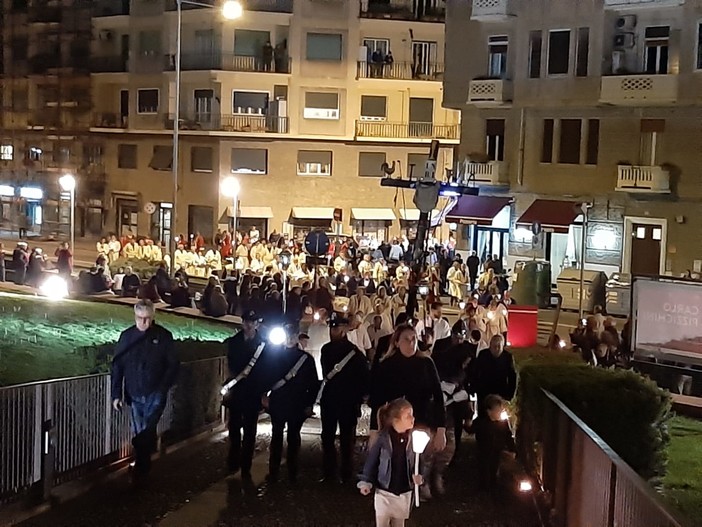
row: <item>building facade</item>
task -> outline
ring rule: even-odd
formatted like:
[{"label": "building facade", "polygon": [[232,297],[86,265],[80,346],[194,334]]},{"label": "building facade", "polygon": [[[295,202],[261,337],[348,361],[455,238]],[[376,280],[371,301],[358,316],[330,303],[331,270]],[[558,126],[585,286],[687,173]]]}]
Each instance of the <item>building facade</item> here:
[{"label": "building facade", "polygon": [[[565,265],[580,261],[584,216],[581,204],[588,204],[584,246],[586,269],[639,274],[676,274],[702,271],[702,172],[702,150],[699,146],[702,135],[702,3],[698,0],[448,0],[445,104],[462,112],[462,133],[457,158],[477,174],[487,174],[480,183],[482,195],[509,198],[509,203],[493,222],[476,226],[468,210],[458,235],[463,248],[502,254],[512,261],[534,257],[550,261],[555,277]],[[532,228],[542,232],[534,238]]]},{"label": "building facade", "polygon": [[418,216],[410,194],[379,187],[383,162],[406,176],[411,165],[423,168],[432,138],[441,140],[439,166],[450,167],[459,136],[460,110],[442,108],[444,61],[444,1],[396,0],[247,0],[241,19],[225,21],[215,9],[183,9],[180,109],[180,141],[177,208],[173,224],[172,130],[175,107],[175,52],[177,17],[174,1],[134,0],[124,3],[107,0],[93,12],[91,137],[101,145],[107,176],[105,230],[121,233],[129,231],[167,241],[172,234],[209,236],[219,227],[228,226],[234,213],[232,200],[220,195],[219,182],[226,176],[236,176],[240,185],[236,224],[243,230],[255,225],[263,234],[276,230],[300,235],[313,227],[386,238],[414,225]]}]

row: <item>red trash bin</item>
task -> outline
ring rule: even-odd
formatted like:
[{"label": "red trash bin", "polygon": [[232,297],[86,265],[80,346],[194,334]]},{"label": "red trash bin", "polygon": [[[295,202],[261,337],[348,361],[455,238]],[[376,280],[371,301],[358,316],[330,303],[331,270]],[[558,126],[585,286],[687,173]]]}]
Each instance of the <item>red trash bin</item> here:
[{"label": "red trash bin", "polygon": [[529,306],[513,305],[508,308],[508,323],[507,342],[509,347],[516,348],[526,348],[536,346],[538,342],[538,306]]}]

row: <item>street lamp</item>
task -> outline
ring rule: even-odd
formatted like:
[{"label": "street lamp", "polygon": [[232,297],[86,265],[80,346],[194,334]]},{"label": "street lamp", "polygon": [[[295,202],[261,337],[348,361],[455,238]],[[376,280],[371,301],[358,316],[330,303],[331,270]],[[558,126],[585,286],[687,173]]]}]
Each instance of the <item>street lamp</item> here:
[{"label": "street lamp", "polygon": [[[175,65],[175,105],[173,125],[173,144],[172,163],[173,185],[173,204],[171,222],[171,232],[177,232],[177,226],[176,222],[177,214],[179,138],[180,103],[181,75],[181,50],[182,28],[182,5],[191,5],[206,8],[213,8],[215,6],[190,0],[176,0],[177,19]],[[224,0],[221,11],[224,19],[233,20],[241,17],[244,9],[238,0]],[[175,236],[171,236],[170,246],[171,260],[170,272],[173,277],[175,273],[174,257],[176,246]]]},{"label": "street lamp", "polygon": [[65,192],[69,192],[70,196],[70,238],[71,252],[75,253],[75,196],[76,180],[74,176],[70,174],[64,174],[59,180],[60,187]]},{"label": "street lamp", "polygon": [[238,180],[232,176],[226,176],[220,183],[220,191],[223,196],[232,199],[233,210],[232,215],[233,228],[232,243],[232,251],[235,263],[237,260],[236,254],[237,236],[237,223],[238,203],[238,199],[240,191],[240,185]]}]

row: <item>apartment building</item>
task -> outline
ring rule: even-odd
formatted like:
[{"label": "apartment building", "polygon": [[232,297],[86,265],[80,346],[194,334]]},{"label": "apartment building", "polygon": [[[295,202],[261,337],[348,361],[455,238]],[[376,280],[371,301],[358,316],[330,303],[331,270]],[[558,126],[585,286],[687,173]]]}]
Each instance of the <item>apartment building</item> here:
[{"label": "apartment building", "polygon": [[225,21],[214,8],[183,9],[180,116],[180,144],[177,209],[173,225],[172,131],[175,106],[175,64],[176,20],[175,3],[170,0],[132,0],[129,4],[107,0],[93,12],[92,137],[102,146],[107,178],[105,230],[119,232],[132,231],[168,241],[172,233],[208,235],[231,222],[233,203],[220,194],[219,181],[234,174],[240,185],[236,224],[243,229],[256,225],[261,232],[284,231],[296,236],[315,227],[384,238],[415,226],[418,215],[411,194],[379,187],[383,162],[396,169],[393,175],[406,174],[410,166],[423,167],[431,139],[441,139],[440,166],[450,168],[459,136],[460,110],[442,108],[444,59],[444,2],[440,0],[247,0],[241,19]]},{"label": "apartment building", "polygon": [[[462,112],[462,135],[456,158],[477,177],[484,200],[492,204],[486,215],[476,209],[480,203],[461,203],[448,218],[458,223],[462,247],[506,256],[511,266],[515,259],[542,258],[551,262],[555,277],[563,266],[580,259],[584,217],[580,204],[589,203],[585,236],[585,269],[641,274],[676,274],[702,271],[702,173],[702,127],[702,3],[698,0],[448,0],[445,104]],[[535,239],[531,231],[534,225],[543,232]]]},{"label": "apartment building", "polygon": [[77,234],[101,232],[105,175],[102,163],[100,146],[90,141],[90,65],[91,13],[90,2],[81,0],[2,0],[0,4],[2,44],[0,48],[0,98],[2,102],[0,149],[0,231],[16,231],[21,227],[38,234],[56,235],[67,234],[69,229],[70,201],[60,190],[57,180],[65,173],[73,173],[78,181]]}]

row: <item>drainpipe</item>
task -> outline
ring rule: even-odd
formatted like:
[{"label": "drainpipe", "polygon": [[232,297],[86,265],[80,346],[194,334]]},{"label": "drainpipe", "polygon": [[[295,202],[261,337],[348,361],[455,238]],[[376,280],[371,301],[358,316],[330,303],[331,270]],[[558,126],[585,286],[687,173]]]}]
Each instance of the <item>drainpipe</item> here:
[{"label": "drainpipe", "polygon": [[520,113],[520,124],[519,147],[518,159],[517,176],[517,182],[519,186],[523,186],[524,174],[524,166],[525,144],[525,109],[526,108],[522,107]]}]

